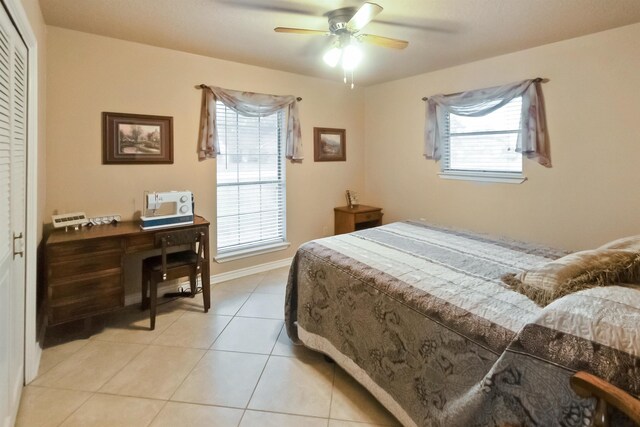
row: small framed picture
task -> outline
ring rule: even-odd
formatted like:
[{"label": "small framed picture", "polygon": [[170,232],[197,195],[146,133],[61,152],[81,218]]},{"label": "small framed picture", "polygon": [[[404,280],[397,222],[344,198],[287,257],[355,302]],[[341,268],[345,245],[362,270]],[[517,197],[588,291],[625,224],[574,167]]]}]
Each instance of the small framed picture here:
[{"label": "small framed picture", "polygon": [[346,129],[321,128],[314,127],[314,161],[346,161]]},{"label": "small framed picture", "polygon": [[172,117],[107,112],[103,112],[103,164],[173,164],[173,140]]},{"label": "small framed picture", "polygon": [[346,196],[347,204],[349,208],[353,208],[358,207],[359,203],[357,195],[354,191],[350,190],[346,190]]}]

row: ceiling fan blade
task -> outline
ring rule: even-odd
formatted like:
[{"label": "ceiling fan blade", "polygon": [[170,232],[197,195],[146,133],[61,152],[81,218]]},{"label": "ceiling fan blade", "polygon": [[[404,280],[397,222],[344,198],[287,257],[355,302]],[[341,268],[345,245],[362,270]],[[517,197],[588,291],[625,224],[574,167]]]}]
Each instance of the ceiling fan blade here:
[{"label": "ceiling fan blade", "polygon": [[376,16],[381,12],[382,12],[383,8],[377,4],[368,2],[367,2],[362,5],[349,21],[347,24],[347,26],[351,32],[358,32],[372,20]]},{"label": "ceiling fan blade", "polygon": [[367,34],[360,34],[356,36],[358,40],[368,43],[384,47],[399,49],[403,49],[407,47],[409,43],[408,41],[384,37],[375,35]]},{"label": "ceiling fan blade", "polygon": [[320,35],[329,35],[331,34],[327,31],[319,30],[305,29],[285,27],[278,27],[274,28],[274,32],[287,33],[303,34]]}]

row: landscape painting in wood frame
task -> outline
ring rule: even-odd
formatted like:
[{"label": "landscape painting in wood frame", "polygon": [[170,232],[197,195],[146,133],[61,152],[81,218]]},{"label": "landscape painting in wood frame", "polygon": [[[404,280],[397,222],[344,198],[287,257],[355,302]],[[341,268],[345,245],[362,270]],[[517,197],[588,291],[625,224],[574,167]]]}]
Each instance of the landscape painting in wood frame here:
[{"label": "landscape painting in wood frame", "polygon": [[314,127],[314,161],[346,161],[346,133],[345,129],[322,128]]},{"label": "landscape painting in wood frame", "polygon": [[173,136],[172,117],[108,112],[103,112],[103,164],[173,164]]}]

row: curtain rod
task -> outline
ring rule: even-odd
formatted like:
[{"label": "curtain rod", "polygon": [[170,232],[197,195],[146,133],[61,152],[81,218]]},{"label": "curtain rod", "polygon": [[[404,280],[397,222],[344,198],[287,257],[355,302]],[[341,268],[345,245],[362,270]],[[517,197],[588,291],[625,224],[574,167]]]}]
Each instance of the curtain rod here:
[{"label": "curtain rod", "polygon": [[[543,78],[538,77],[538,78],[533,79],[533,82],[544,82],[545,79]],[[456,92],[458,93],[453,93],[445,95],[446,96],[458,95],[465,92]],[[424,97],[423,96],[422,101],[427,101],[428,99],[428,97]]]},{"label": "curtain rod", "polygon": [[[196,86],[197,89],[204,89],[208,88],[208,86],[204,84],[201,84]],[[302,101],[302,99],[301,97],[297,97],[296,99],[298,102]]]}]

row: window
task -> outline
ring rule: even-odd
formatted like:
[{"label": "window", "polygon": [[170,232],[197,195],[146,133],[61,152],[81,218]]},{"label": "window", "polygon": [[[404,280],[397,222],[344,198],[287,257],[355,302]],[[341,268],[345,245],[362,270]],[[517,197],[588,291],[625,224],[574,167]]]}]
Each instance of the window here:
[{"label": "window", "polygon": [[525,179],[522,175],[522,154],[515,151],[516,144],[520,131],[522,97],[517,97],[502,107],[482,117],[466,117],[453,114],[446,114],[446,136],[445,140],[441,176],[447,178],[507,182],[521,182]]},{"label": "window", "polygon": [[282,140],[283,136],[283,113],[258,118],[241,116],[218,101],[216,108],[217,129],[220,142],[220,153],[217,158],[217,261],[223,261],[287,247],[285,224],[285,172]]}]

